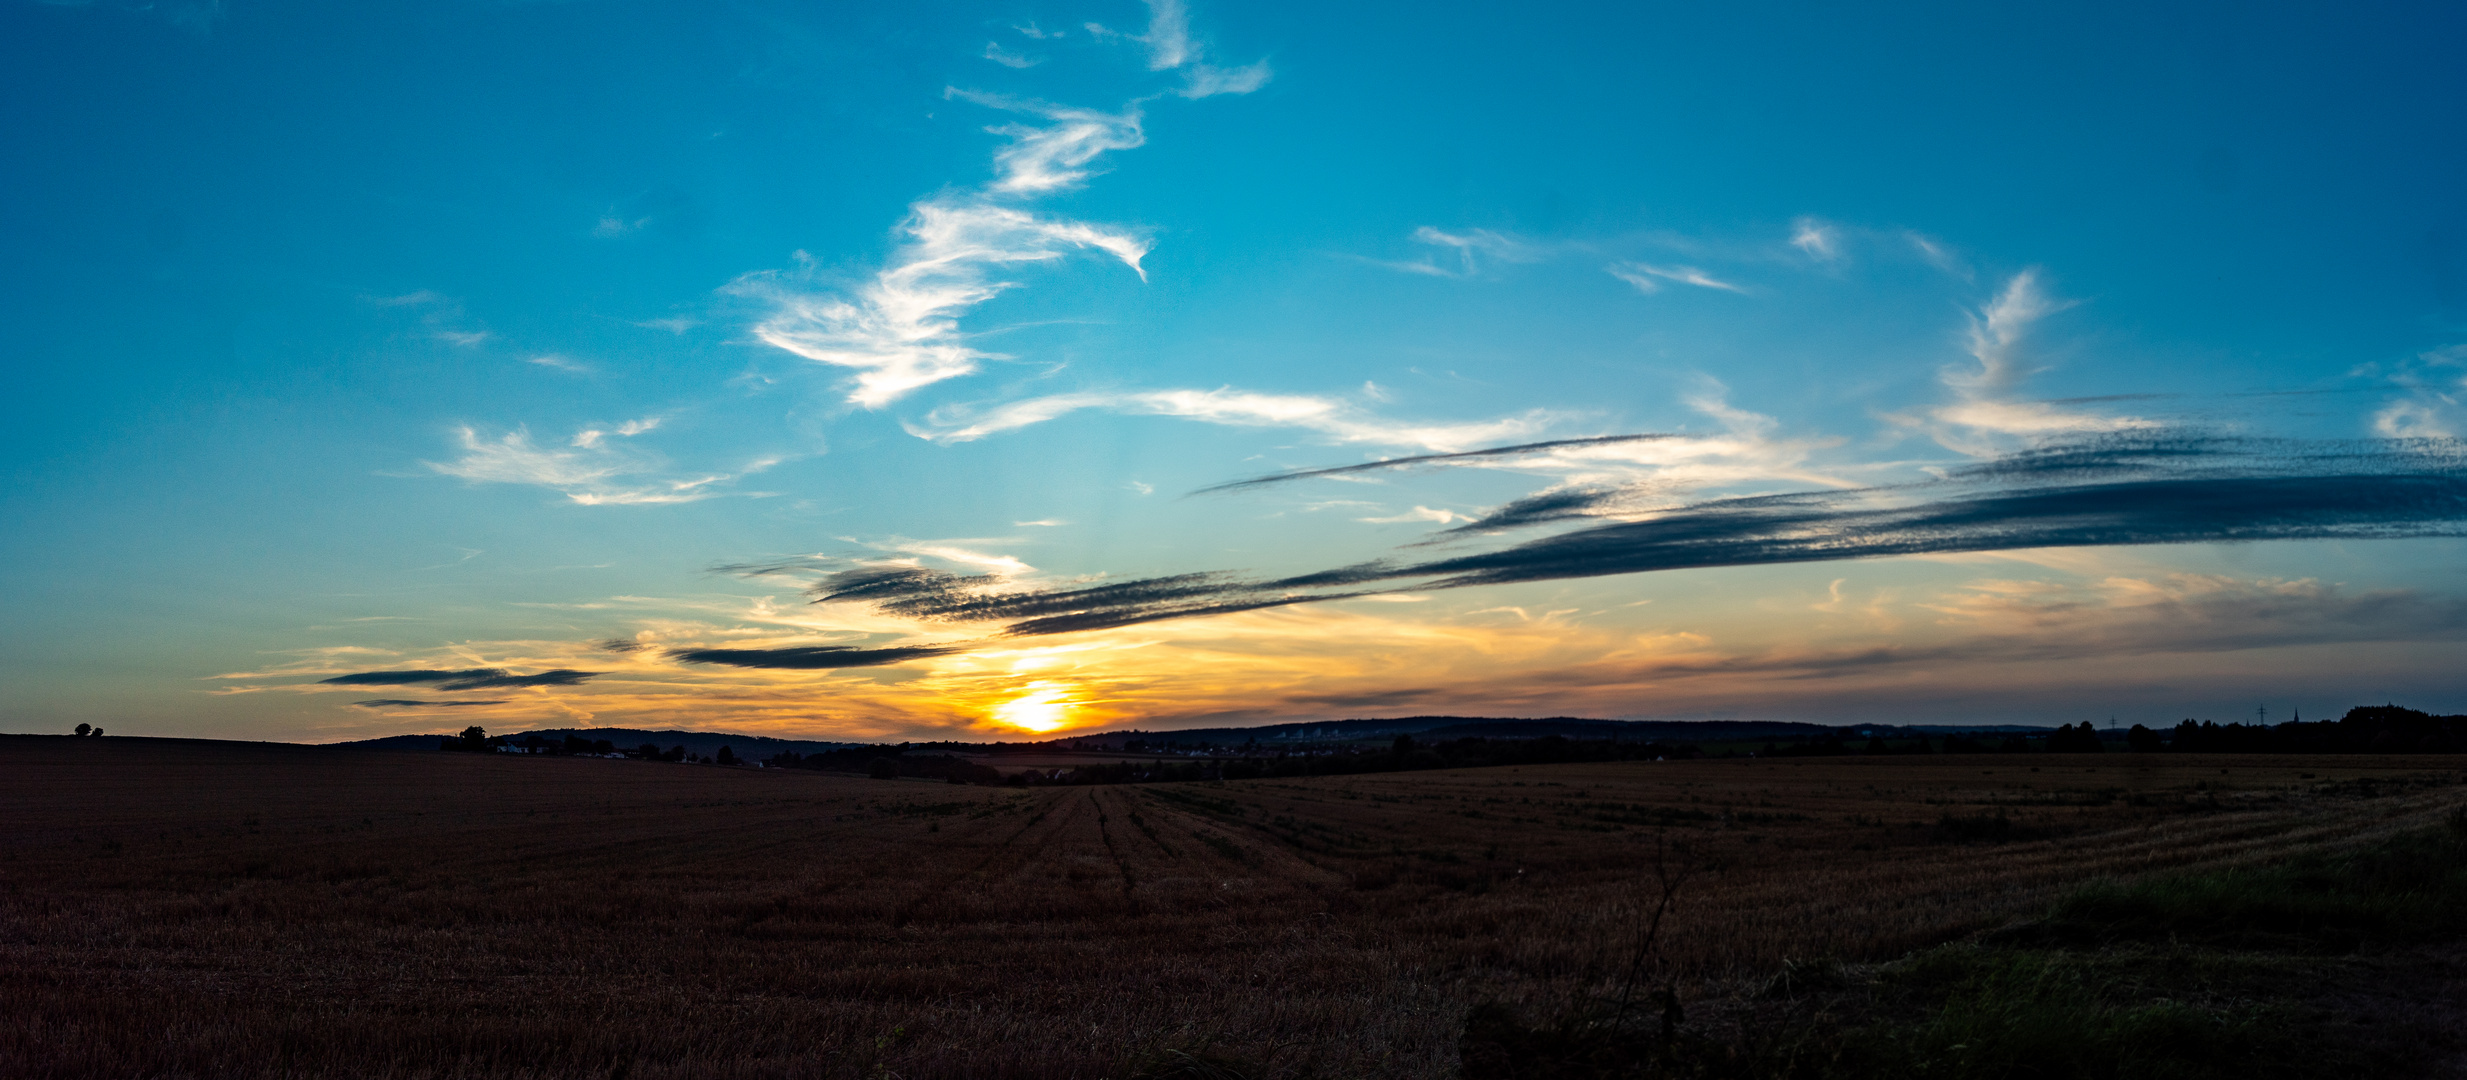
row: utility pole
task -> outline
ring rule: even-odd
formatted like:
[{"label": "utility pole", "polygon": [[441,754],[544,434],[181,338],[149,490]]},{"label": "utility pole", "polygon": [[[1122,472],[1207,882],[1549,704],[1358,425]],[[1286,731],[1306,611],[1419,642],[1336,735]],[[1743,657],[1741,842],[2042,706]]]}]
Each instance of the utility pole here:
[{"label": "utility pole", "polygon": [[2267,712],[2266,705],[2261,706],[2257,706],[2257,726],[2267,726],[2266,719]]}]

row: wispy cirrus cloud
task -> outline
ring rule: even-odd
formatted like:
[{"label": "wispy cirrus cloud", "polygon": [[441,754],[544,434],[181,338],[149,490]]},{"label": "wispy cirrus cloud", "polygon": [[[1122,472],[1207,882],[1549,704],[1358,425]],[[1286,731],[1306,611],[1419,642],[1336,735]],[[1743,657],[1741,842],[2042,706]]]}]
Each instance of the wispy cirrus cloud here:
[{"label": "wispy cirrus cloud", "polygon": [[1606,272],[1648,295],[1662,290],[1664,281],[1745,295],[1748,291],[1741,286],[1712,277],[1708,272],[1693,266],[1659,265],[1633,261],[1621,261],[1606,267]]},{"label": "wispy cirrus cloud", "polygon": [[483,328],[470,328],[463,303],[457,299],[429,289],[419,289],[407,293],[384,295],[362,294],[362,301],[381,308],[400,309],[417,313],[426,336],[460,347],[474,347],[493,340],[493,333]]},{"label": "wispy cirrus cloud", "polygon": [[692,502],[724,495],[726,485],[779,463],[777,458],[758,459],[733,472],[675,476],[657,459],[610,443],[610,436],[629,439],[658,427],[660,420],[655,417],[626,422],[609,429],[589,428],[576,433],[565,448],[535,444],[528,430],[520,428],[489,438],[468,425],[456,431],[461,456],[450,462],[423,462],[433,472],[476,483],[507,483],[547,487],[582,505],[653,505]]},{"label": "wispy cirrus cloud", "polygon": [[[1036,214],[1024,202],[1083,186],[1094,174],[1103,155],[1144,145],[1142,98],[1114,112],[952,87],[944,97],[1024,117],[986,130],[1009,140],[993,154],[994,178],[974,189],[912,203],[888,263],[856,287],[817,289],[811,259],[801,253],[802,273],[758,272],[740,276],[726,291],[766,303],[771,310],[752,327],[757,339],[808,360],[856,372],[845,400],[862,408],[879,409],[929,385],[974,373],[984,360],[1008,358],[973,346],[960,324],[961,316],[1019,284],[1000,276],[1014,268],[1055,262],[1077,250],[1108,254],[1146,280],[1141,263],[1151,243],[1136,230]],[[1089,24],[1092,35],[1147,45],[1152,70],[1186,69],[1183,97],[1249,93],[1270,77],[1264,62],[1240,69],[1220,69],[1197,63],[1202,51],[1191,39],[1186,11],[1178,0],[1151,0],[1151,27],[1136,37]],[[1007,66],[1024,67],[1033,61],[1007,53],[994,42],[985,55]]]},{"label": "wispy cirrus cloud", "polygon": [[1401,272],[1436,277],[1461,279],[1477,277],[1486,262],[1527,263],[1540,260],[1548,253],[1539,246],[1506,234],[1479,228],[1454,233],[1427,225],[1416,228],[1410,235],[1411,241],[1439,249],[1443,255],[1409,260],[1389,260],[1358,256],[1344,256],[1357,261]]},{"label": "wispy cirrus cloud", "polygon": [[857,371],[846,400],[864,408],[880,408],[926,386],[976,372],[982,361],[1006,356],[973,347],[959,327],[958,317],[1014,285],[992,275],[1005,267],[1055,261],[1073,249],[1098,249],[1111,254],[1137,272],[1148,243],[1128,232],[1054,219],[980,201],[938,201],[917,204],[902,229],[907,238],[889,266],[849,296],[805,290],[799,276],[765,272],[740,277],[728,290],[769,303],[773,311],[754,327],[755,335],[768,344],[816,362]]},{"label": "wispy cirrus cloud", "polygon": [[1195,494],[1234,491],[1305,479],[1343,477],[1368,473],[1427,467],[1529,460],[1562,451],[1581,450],[1639,442],[1682,438],[1671,434],[1649,433],[1573,438],[1457,452],[1417,455],[1349,465],[1297,470],[1284,473],[1227,482],[1200,489]]},{"label": "wispy cirrus cloud", "polygon": [[1803,216],[1794,221],[1790,244],[1818,262],[1832,262],[1843,258],[1843,246],[1839,228],[1813,217]]},{"label": "wispy cirrus cloud", "polygon": [[1482,533],[1587,517],[1633,517],[1680,505],[1693,494],[1712,489],[1791,483],[1846,489],[1861,486],[1854,474],[1871,470],[1820,467],[1812,462],[1819,452],[1840,445],[1838,438],[1782,436],[1775,418],[1731,405],[1725,385],[1705,375],[1680,397],[1691,408],[1717,422],[1719,431],[1649,433],[1552,440],[1466,451],[1434,453],[1244,479],[1203,489],[1200,493],[1229,492],[1316,478],[1357,478],[1376,472],[1435,468],[1500,470],[1559,477],[1555,485],[1458,524],[1450,533]]},{"label": "wispy cirrus cloud", "polygon": [[1035,66],[1042,62],[1042,58],[1028,56],[1011,52],[995,41],[989,41],[982,54],[983,58],[1013,69],[1024,69]]},{"label": "wispy cirrus cloud", "polygon": [[1309,395],[1269,394],[1221,388],[1215,390],[1097,391],[1043,396],[981,408],[950,406],[930,412],[923,422],[905,425],[912,435],[942,443],[966,442],[1052,420],[1077,411],[1094,409],[1129,415],[1167,416],[1233,427],[1293,428],[1317,432],[1337,443],[1358,443],[1449,450],[1528,435],[1556,421],[1556,415],[1537,408],[1512,417],[1460,423],[1417,423],[1384,419],[1342,399]]},{"label": "wispy cirrus cloud", "polygon": [[2019,397],[2021,383],[2040,370],[2034,345],[2039,323],[2075,304],[2052,296],[2044,288],[2035,269],[2015,274],[1991,302],[1970,316],[1966,347],[1974,365],[1948,366],[1939,373],[1942,384],[1953,393],[1955,400],[1917,414],[1888,415],[1887,420],[1926,433],[1944,447],[1979,458],[2014,449],[2018,440],[2038,440],[2087,434],[2155,429],[2156,422],[2136,417],[2103,415]]},{"label": "wispy cirrus cloud", "polygon": [[[2370,422],[2375,433],[2394,438],[2457,438],[2467,433],[2467,344],[2420,352],[2387,374],[2388,381],[2403,390],[2403,394],[2376,410]],[[2357,375],[2382,375],[2377,365],[2358,370]]]},{"label": "wispy cirrus cloud", "polygon": [[1273,76],[1266,59],[1233,68],[1223,68],[1204,62],[1205,47],[1194,38],[1189,25],[1188,9],[1182,0],[1146,0],[1151,19],[1145,32],[1135,35],[1112,29],[1092,21],[1083,26],[1098,41],[1118,41],[1145,45],[1149,53],[1148,67],[1152,71],[1183,70],[1185,83],[1174,93],[1191,99],[1223,94],[1245,94],[1255,91]]},{"label": "wispy cirrus cloud", "polygon": [[1145,143],[1141,111],[1134,105],[1119,114],[946,87],[945,97],[1042,119],[1045,125],[1011,124],[988,128],[988,132],[1009,137],[1013,142],[993,155],[998,175],[989,187],[993,193],[1031,195],[1077,187],[1089,178],[1095,158],[1110,151],[1134,149]]}]

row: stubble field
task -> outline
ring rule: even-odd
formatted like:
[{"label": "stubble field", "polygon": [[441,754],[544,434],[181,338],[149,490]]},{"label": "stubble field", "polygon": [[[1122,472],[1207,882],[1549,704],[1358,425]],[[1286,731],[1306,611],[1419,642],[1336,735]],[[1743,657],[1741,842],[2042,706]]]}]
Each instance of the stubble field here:
[{"label": "stubble field", "polygon": [[1690,1002],[1713,1002],[1813,958],[1878,961],[2015,921],[2092,879],[2270,862],[2301,850],[2349,847],[2434,822],[2461,801],[2459,762],[2448,758],[1989,755],[1621,763],[1144,786],[997,788],[631,761],[355,751],[166,740],[0,736],[0,1051],[5,1076],[786,1077],[1130,1076],[1217,1067],[1259,1076],[1452,1076],[1469,1012],[1486,1001],[1536,1011],[1632,980],[1639,927],[1669,880],[1677,898],[1645,964]]}]

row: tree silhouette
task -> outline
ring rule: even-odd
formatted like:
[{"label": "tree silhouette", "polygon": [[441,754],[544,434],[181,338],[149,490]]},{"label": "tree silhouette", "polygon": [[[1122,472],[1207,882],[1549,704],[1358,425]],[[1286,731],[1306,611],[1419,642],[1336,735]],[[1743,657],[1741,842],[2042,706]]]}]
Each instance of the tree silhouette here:
[{"label": "tree silhouette", "polygon": [[78,723],[74,729],[75,735],[82,737],[89,735],[93,729],[89,724],[83,723]]}]

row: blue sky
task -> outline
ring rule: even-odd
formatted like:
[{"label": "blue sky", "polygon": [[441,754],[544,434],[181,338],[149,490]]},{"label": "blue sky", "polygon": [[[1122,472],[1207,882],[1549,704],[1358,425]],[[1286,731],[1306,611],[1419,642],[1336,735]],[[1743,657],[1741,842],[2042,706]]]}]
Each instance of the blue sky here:
[{"label": "blue sky", "polygon": [[[0,725],[303,740],[555,723],[731,728],[876,738],[1424,712],[2051,722],[2242,715],[2391,698],[2467,710],[2458,649],[2467,608],[2451,489],[2467,429],[2467,78],[2457,8],[18,3],[1,8],[0,325],[17,391],[5,396]],[[2130,470],[2094,539],[1981,515],[2124,473],[2047,470],[2070,452]],[[1201,488],[1296,470],[1618,435],[1651,439],[1561,445],[1200,493]],[[1824,495],[1820,522],[1738,531],[1743,497]],[[1639,538],[1719,518],[1725,552],[1636,560]],[[1380,577],[1473,556],[1541,566],[1516,578]],[[2382,481],[2444,494],[2359,508],[2322,502]]]}]

